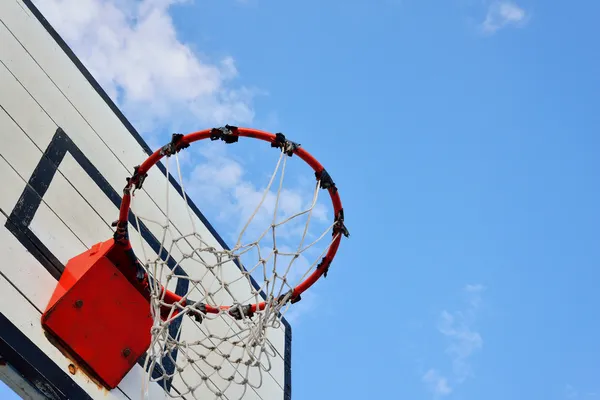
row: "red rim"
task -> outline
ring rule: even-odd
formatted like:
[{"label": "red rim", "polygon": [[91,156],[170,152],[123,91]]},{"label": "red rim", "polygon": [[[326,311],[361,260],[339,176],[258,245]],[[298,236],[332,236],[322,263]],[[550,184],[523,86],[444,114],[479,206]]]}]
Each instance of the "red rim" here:
[{"label": "red rim", "polygon": [[[131,199],[131,190],[139,181],[139,177],[145,176],[149,170],[159,162],[166,154],[163,147],[157,150],[151,155],[138,167],[134,176],[128,180],[120,207],[118,226],[127,228]],[[335,257],[341,241],[342,233],[338,232],[321,262],[315,271],[293,289],[290,299],[296,299],[309,288],[324,274]],[[231,136],[254,138],[273,144],[277,139],[276,135],[260,130],[245,128],[229,127]],[[175,152],[195,142],[211,138],[212,128],[190,133],[180,138],[176,143]],[[313,169],[319,177],[325,169],[312,155],[301,147],[296,147],[293,152]],[[343,216],[341,200],[337,188],[334,186],[327,189],[332,201],[334,216]],[[206,312],[211,313],[217,313],[221,310],[229,310],[231,306],[218,306],[206,305]],[[169,303],[181,301],[182,297],[167,290],[165,298]],[[251,312],[262,310],[267,306],[265,301],[250,305]],[[127,235],[125,241],[126,250],[133,250]]]}]

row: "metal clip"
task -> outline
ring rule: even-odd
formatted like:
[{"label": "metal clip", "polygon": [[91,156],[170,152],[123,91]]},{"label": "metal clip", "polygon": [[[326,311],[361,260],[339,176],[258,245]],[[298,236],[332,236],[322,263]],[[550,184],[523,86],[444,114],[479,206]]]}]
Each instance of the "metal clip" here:
[{"label": "metal clip", "polygon": [[319,172],[315,172],[315,175],[316,179],[320,181],[320,187],[323,189],[330,189],[334,192],[333,193],[337,192],[337,188],[333,180],[329,174],[329,173],[324,169]]},{"label": "metal clip", "polygon": [[189,147],[189,143],[182,142],[183,134],[178,134],[176,133],[172,135],[171,142],[163,146],[160,151],[162,155],[169,157],[169,156],[173,155],[178,152],[182,149]]},{"label": "metal clip", "polygon": [[279,148],[287,155],[291,157],[294,153],[300,146],[298,143],[288,140],[283,133],[277,133],[275,138],[273,142],[271,143],[271,147]]},{"label": "metal clip", "polygon": [[238,127],[234,126],[226,125],[225,127],[213,128],[210,133],[210,138],[212,141],[222,139],[225,143],[229,144],[237,142],[239,138],[238,133]]}]

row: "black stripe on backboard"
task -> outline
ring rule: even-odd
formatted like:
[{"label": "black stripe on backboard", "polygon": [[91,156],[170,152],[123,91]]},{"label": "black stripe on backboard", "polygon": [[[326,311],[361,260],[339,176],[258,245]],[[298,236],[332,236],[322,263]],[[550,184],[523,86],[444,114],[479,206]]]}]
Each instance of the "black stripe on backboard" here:
[{"label": "black stripe on backboard", "polygon": [[291,365],[292,361],[292,328],[287,320],[283,319],[283,323],[285,327],[284,360],[284,400],[291,400],[292,396],[292,369]]},{"label": "black stripe on backboard", "polygon": [[[38,20],[88,81],[95,90],[139,144],[149,155],[152,151],[145,141],[116,105],[110,98],[91,74],[66,43],[36,7],[31,0],[21,0]],[[190,207],[223,248],[229,249],[226,243],[189,197],[187,197],[187,202]],[[285,400],[291,399],[291,365],[286,363],[285,371],[286,381],[284,395]],[[286,328],[286,357],[289,356],[291,361],[291,328],[289,323],[283,318],[283,322]],[[170,180],[173,186],[181,196],[182,190],[178,182],[170,176]],[[156,165],[162,173],[166,176],[166,168],[161,162]],[[255,288],[259,289],[260,285],[251,277],[252,282]]]},{"label": "black stripe on backboard", "polygon": [[59,367],[8,319],[4,314],[0,313],[0,356],[14,368],[39,391],[50,400],[70,399],[77,399],[86,400],[92,398],[80,387]]},{"label": "black stripe on backboard", "polygon": [[[112,202],[118,211],[121,201],[121,197],[62,129],[58,128],[56,132],[33,172],[13,210],[8,217],[5,226],[38,261],[42,265],[58,280],[64,270],[64,266],[54,255],[39,239],[29,227],[58,169],[66,154],[69,153],[90,178]],[[168,266],[181,276],[188,276],[185,272],[166,251],[161,251],[160,241],[151,232],[141,220],[138,226],[135,216],[131,211],[129,221],[136,230],[140,231],[141,235],[151,248],[165,260]],[[187,279],[178,279],[175,292],[180,295],[186,294],[190,283]],[[167,373],[171,374],[175,367],[170,358],[165,358],[162,362]],[[182,320],[175,320],[169,327],[171,333],[174,337],[178,331]],[[173,359],[177,359],[177,349],[171,355]],[[139,364],[143,365],[144,356],[140,359]],[[170,381],[165,384],[170,388]]]}]

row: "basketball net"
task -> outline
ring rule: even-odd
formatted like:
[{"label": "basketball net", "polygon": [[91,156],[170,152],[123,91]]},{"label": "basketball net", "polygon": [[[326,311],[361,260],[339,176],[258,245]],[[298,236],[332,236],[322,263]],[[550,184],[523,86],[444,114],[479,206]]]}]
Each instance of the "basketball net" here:
[{"label": "basketball net", "polygon": [[[250,391],[260,388],[267,378],[281,381],[279,374],[284,370],[284,349],[277,346],[284,334],[282,319],[292,304],[300,300],[293,297],[293,289],[316,269],[329,248],[343,232],[335,229],[335,222],[316,232],[310,232],[322,182],[317,178],[309,205],[290,215],[282,215],[281,206],[288,156],[282,148],[275,168],[255,209],[241,227],[235,244],[229,249],[221,245],[205,228],[189,205],[178,152],[165,158],[166,175],[179,181],[182,190],[178,194],[166,178],[165,207],[161,218],[145,217],[144,203],[135,199],[145,191],[134,187],[131,207],[138,229],[131,229],[131,242],[149,278],[151,311],[153,322],[150,345],[144,365],[145,377],[143,395],[148,396],[151,382],[158,382],[170,398],[221,399],[241,399]],[[182,195],[186,206],[188,232],[181,232],[181,210],[173,210],[170,198]],[[160,241],[160,249],[152,251],[144,242],[142,225],[148,226]],[[166,300],[164,287],[176,292],[182,300],[172,303]],[[263,303],[265,308],[252,310],[249,305]],[[254,229],[258,218],[267,226]],[[176,172],[171,175],[170,166],[174,158]],[[217,312],[206,310],[207,304],[217,308]],[[270,209],[271,216],[265,220],[265,210]],[[295,247],[288,245],[293,236]]]}]

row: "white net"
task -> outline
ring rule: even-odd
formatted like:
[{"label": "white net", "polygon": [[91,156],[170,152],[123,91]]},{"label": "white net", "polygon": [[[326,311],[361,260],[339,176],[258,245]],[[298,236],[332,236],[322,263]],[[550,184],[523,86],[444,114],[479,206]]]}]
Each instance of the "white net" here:
[{"label": "white net", "polygon": [[[240,399],[257,390],[267,381],[283,385],[278,371],[283,371],[283,349],[279,340],[271,340],[283,334],[282,319],[296,298],[292,298],[292,290],[314,272],[332,244],[342,232],[336,230],[333,218],[324,224],[319,206],[320,180],[316,181],[307,204],[295,209],[282,205],[287,190],[284,185],[289,157],[282,150],[261,196],[257,196],[257,204],[241,223],[235,244],[229,249],[223,246],[207,230],[190,207],[186,196],[184,171],[178,153],[164,159],[168,177],[178,181],[183,192],[177,193],[169,179],[165,179],[165,199],[150,199],[144,189],[133,191],[131,207],[138,229],[131,229],[131,242],[150,279],[151,307],[153,321],[151,344],[147,354],[145,369],[147,373],[144,395],[148,395],[148,383],[159,382],[167,396],[174,398],[215,399]],[[163,287],[181,296],[181,301],[171,302]],[[158,214],[147,206],[149,200],[162,205]],[[155,237],[158,246],[148,246],[148,235]],[[175,164],[175,174],[170,174],[171,164]],[[255,310],[255,304],[264,304]]]}]

